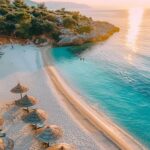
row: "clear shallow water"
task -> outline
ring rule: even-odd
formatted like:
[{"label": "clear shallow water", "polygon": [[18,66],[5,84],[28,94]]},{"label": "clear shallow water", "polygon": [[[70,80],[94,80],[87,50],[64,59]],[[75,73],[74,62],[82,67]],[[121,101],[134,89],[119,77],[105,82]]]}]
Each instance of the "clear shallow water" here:
[{"label": "clear shallow water", "polygon": [[[135,9],[127,11],[98,11],[88,12],[87,15],[92,16],[98,20],[106,20],[120,27],[121,31],[113,36],[108,40],[103,43],[96,44],[88,48],[82,53],[73,53],[74,47],[65,47],[53,48],[52,53],[56,65],[67,82],[69,82],[81,95],[86,97],[88,101],[90,101],[92,105],[106,112],[111,118],[134,136],[150,149],[150,66],[150,46],[149,42],[150,36],[150,25],[149,27],[150,19],[150,10]],[[82,57],[86,60],[82,61],[81,62],[80,57]],[[75,49],[79,49],[78,47]]]}]

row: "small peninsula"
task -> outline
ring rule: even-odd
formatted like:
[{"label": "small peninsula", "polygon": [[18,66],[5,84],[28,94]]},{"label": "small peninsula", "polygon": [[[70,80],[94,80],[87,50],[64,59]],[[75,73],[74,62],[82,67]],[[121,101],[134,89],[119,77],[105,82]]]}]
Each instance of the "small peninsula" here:
[{"label": "small peninsula", "polygon": [[0,44],[10,43],[10,41],[20,41],[25,43],[29,42],[33,42],[38,45],[43,46],[49,44],[53,44],[58,46],[79,45],[90,42],[94,42],[103,41],[110,37],[114,33],[119,31],[119,28],[107,22],[95,21],[92,18],[81,15],[79,11],[68,11],[63,8],[59,10],[48,10],[44,4],[45,3],[39,4],[36,6],[29,6],[25,4],[23,0],[14,0],[12,3],[8,0],[1,0],[0,7]]}]

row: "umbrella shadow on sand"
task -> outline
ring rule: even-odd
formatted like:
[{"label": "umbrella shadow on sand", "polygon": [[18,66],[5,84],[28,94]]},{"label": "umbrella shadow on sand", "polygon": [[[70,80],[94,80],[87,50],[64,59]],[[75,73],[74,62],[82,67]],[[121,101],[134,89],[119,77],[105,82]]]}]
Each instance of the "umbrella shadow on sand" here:
[{"label": "umbrella shadow on sand", "polygon": [[14,149],[17,150],[25,149],[29,149],[33,147],[34,150],[34,146],[36,150],[43,150],[42,148],[42,144],[35,139],[33,135],[34,133],[33,129],[29,126],[31,125],[25,123],[21,120],[22,116],[26,114],[27,116],[27,112],[20,109],[21,108],[13,104],[2,112],[2,115],[4,119],[4,127],[3,132],[7,133],[6,134],[6,136],[8,136],[14,140]]},{"label": "umbrella shadow on sand", "polygon": [[29,113],[29,107],[31,107],[35,105],[35,103],[36,105],[38,101],[35,97],[31,96],[25,95],[23,98],[16,101],[15,102],[16,105],[23,108],[26,108]]},{"label": "umbrella shadow on sand", "polygon": [[46,145],[44,146],[49,146],[55,143],[57,139],[58,140],[61,136],[62,138],[63,132],[62,130],[59,126],[55,125],[49,125],[43,128],[37,129],[35,135],[36,139],[37,139],[44,144]]},{"label": "umbrella shadow on sand", "polygon": [[22,119],[25,123],[28,123],[36,127],[35,128],[35,129],[39,127],[43,127],[44,126],[44,122],[45,122],[48,116],[47,115],[43,110],[39,109],[34,109],[26,115],[23,116]]},{"label": "umbrella shadow on sand", "polygon": [[5,123],[6,121],[12,123],[13,123],[13,122],[21,117],[21,111],[18,106],[16,106],[13,104],[7,108],[3,113],[3,117],[5,118]]}]

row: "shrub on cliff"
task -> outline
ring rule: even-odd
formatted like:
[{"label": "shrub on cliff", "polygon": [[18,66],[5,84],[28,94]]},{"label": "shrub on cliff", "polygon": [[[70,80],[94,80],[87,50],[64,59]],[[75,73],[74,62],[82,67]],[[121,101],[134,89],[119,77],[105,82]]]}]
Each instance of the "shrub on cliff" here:
[{"label": "shrub on cliff", "polygon": [[0,2],[0,6],[1,5],[7,4],[6,5],[10,4],[10,1],[8,0],[1,0]]},{"label": "shrub on cliff", "polygon": [[79,12],[75,12],[67,11],[63,8],[59,10],[55,11],[51,11],[46,8],[44,4],[40,4],[36,7],[31,7],[26,5],[23,0],[14,0],[13,2],[8,0],[0,0],[0,33],[1,35],[14,36],[24,38],[31,38],[35,36],[40,36],[44,35],[53,39],[57,41],[59,40],[60,32],[61,29],[67,28],[71,29],[74,34],[79,33],[86,33],[90,32],[91,28],[89,22],[91,21],[88,17],[84,16],[82,16]]},{"label": "shrub on cliff", "polygon": [[86,33],[90,33],[92,31],[92,27],[87,25],[88,26],[81,26],[77,28],[77,32],[80,34]]},{"label": "shrub on cliff", "polygon": [[17,8],[27,8],[27,4],[26,6],[23,0],[14,0],[13,5]]},{"label": "shrub on cliff", "polygon": [[51,22],[47,20],[45,21],[37,18],[33,18],[35,19],[32,19],[30,31],[32,35],[38,35],[45,34],[50,32],[54,32],[53,31],[55,27],[55,24],[54,24]]},{"label": "shrub on cliff", "polygon": [[69,17],[65,17],[63,21],[63,23],[64,27],[69,28],[73,28],[77,23],[76,22],[72,17],[68,16]]}]

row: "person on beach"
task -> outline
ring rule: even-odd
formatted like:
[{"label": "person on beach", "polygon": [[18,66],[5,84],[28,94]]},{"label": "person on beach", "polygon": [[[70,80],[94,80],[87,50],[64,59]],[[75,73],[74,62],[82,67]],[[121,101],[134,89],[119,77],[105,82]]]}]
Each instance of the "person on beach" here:
[{"label": "person on beach", "polygon": [[80,58],[81,61],[84,61],[86,59],[84,58]]}]

